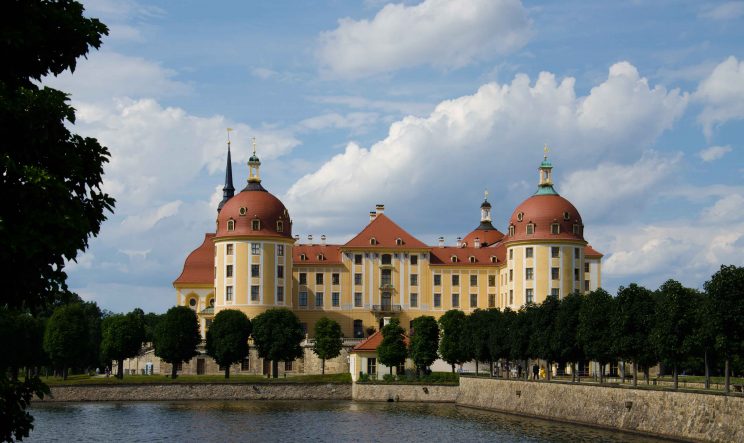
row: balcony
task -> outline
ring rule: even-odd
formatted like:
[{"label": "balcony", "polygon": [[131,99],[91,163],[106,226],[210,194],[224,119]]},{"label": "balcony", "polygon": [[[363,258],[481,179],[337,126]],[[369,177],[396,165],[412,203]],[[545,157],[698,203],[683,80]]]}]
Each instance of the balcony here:
[{"label": "balcony", "polygon": [[380,305],[371,305],[371,311],[376,314],[401,312],[401,305],[398,305],[385,303]]},{"label": "balcony", "polygon": [[382,291],[393,291],[394,289],[394,287],[392,283],[388,281],[382,281],[379,288]]}]

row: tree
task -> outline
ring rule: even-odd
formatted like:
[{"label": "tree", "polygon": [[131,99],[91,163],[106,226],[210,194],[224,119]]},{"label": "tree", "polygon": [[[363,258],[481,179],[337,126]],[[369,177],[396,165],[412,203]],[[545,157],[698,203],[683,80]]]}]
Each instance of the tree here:
[{"label": "tree", "polygon": [[87,326],[87,319],[82,305],[77,303],[57,308],[52,316],[48,321],[44,337],[44,348],[54,366],[61,370],[62,377],[66,380],[68,373],[68,367],[77,366],[83,363],[88,355],[89,333]]},{"label": "tree", "polygon": [[690,339],[694,326],[694,317],[695,313],[691,297],[695,291],[685,287],[675,280],[669,280],[661,285],[656,294],[656,304],[654,324],[650,337],[651,342],[662,362],[671,364],[673,368],[674,389],[678,389],[678,368],[680,363],[687,358],[690,348]]},{"label": "tree", "polygon": [[530,354],[531,354],[547,361],[547,379],[550,380],[552,363],[560,357],[554,344],[555,338],[555,324],[560,302],[557,296],[548,295],[544,301],[539,305],[535,306],[531,324],[532,332],[530,342]]},{"label": "tree", "polygon": [[506,312],[510,308],[506,308],[503,314],[498,308],[492,308],[487,310],[488,316],[488,321],[487,325],[488,335],[488,344],[490,360],[490,374],[494,375],[494,361],[504,358],[508,358],[509,353],[508,338],[508,320]]},{"label": "tree", "polygon": [[511,359],[524,362],[524,376],[526,380],[529,374],[528,365],[528,360],[530,356],[529,349],[532,332],[531,328],[532,324],[532,317],[535,304],[529,303],[521,307],[519,311],[510,313],[511,317],[509,324],[509,332],[510,342],[509,346]]},{"label": "tree", "polygon": [[221,366],[225,368],[225,379],[229,378],[230,365],[240,362],[248,355],[249,351],[248,340],[252,330],[252,325],[249,319],[243,312],[238,310],[229,309],[218,312],[206,334],[206,353],[213,358]]},{"label": "tree", "polygon": [[492,316],[488,310],[477,309],[466,317],[465,328],[465,339],[467,342],[467,346],[471,351],[476,363],[476,375],[479,371],[479,362],[484,361],[493,362],[489,346],[490,336],[490,331],[489,324]]},{"label": "tree", "polygon": [[710,389],[710,363],[716,352],[716,336],[718,332],[718,325],[717,316],[713,308],[714,304],[713,299],[708,292],[702,293],[696,293],[696,299],[693,303],[693,321],[694,325],[692,333],[689,338],[690,347],[694,352],[703,354],[705,381],[705,389]]},{"label": "tree", "polygon": [[154,339],[155,355],[159,357],[164,361],[172,365],[171,376],[174,380],[177,376],[177,368],[179,364],[186,362],[198,354],[196,348],[201,341],[197,316],[193,310],[184,306],[177,306],[169,309],[159,323],[156,329]]},{"label": "tree", "polygon": [[144,339],[144,326],[140,317],[136,311],[125,315],[121,314],[113,315],[106,317],[102,322],[102,337],[100,347],[102,359],[107,362],[113,360],[117,361],[117,378],[123,379],[123,363],[125,359],[136,356],[140,350]]},{"label": "tree", "polygon": [[272,378],[278,378],[278,361],[292,361],[303,356],[303,351],[300,345],[305,335],[299,320],[291,310],[284,308],[272,308],[256,316],[253,321],[253,338],[260,357],[272,361]]},{"label": "tree", "polygon": [[[8,1],[3,6],[3,24],[0,30],[0,117],[0,181],[0,266],[10,278],[5,282],[0,299],[0,306],[23,309],[36,313],[59,300],[71,298],[66,284],[65,263],[87,248],[89,237],[98,233],[106,211],[112,211],[114,200],[100,190],[104,163],[108,162],[109,152],[94,139],[71,134],[67,124],[75,121],[74,111],[63,92],[37,85],[42,77],[74,69],[77,59],[100,45],[102,36],[108,33],[106,26],[96,19],[84,17],[82,4],[70,0],[48,1]],[[32,416],[25,411],[33,394],[41,396],[47,390],[38,378],[32,377],[21,383],[7,380],[4,372],[0,377],[0,400],[6,407],[0,408],[0,438],[24,438],[32,427]]]},{"label": "tree", "polygon": [[83,358],[82,364],[84,368],[89,370],[98,366],[101,362],[100,353],[100,348],[102,333],[101,325],[102,321],[102,312],[95,302],[83,302],[82,306],[86,321],[86,327],[88,332],[88,336],[85,356]]},{"label": "tree", "polygon": [[439,353],[444,361],[450,364],[454,373],[456,364],[462,364],[472,359],[472,356],[466,338],[465,324],[466,320],[466,314],[459,310],[453,309],[446,312],[439,320],[440,330],[442,335],[439,346]]},{"label": "tree", "polygon": [[11,310],[4,308],[0,308],[0,337],[8,338],[4,343],[4,349],[0,356],[0,373],[9,375],[11,380],[18,381],[20,369],[26,368],[26,379],[32,374],[32,368],[42,364],[45,356],[43,352],[44,323],[41,319],[35,318],[28,314]]},{"label": "tree", "polygon": [[586,357],[599,363],[600,367],[600,383],[604,383],[604,376],[605,366],[612,360],[613,356],[611,348],[613,336],[611,324],[611,317],[613,310],[613,297],[602,288],[587,293],[579,311],[579,323],[577,333],[577,337]]},{"label": "tree", "polygon": [[416,368],[417,376],[421,370],[425,371],[438,357],[437,351],[439,344],[439,327],[433,316],[421,316],[414,319],[412,325],[412,332],[409,345],[409,353]]},{"label": "tree", "polygon": [[723,266],[704,284],[704,288],[710,296],[712,318],[708,319],[715,324],[715,333],[716,347],[725,359],[724,371],[725,375],[725,392],[728,393],[730,389],[730,365],[732,357],[744,347],[744,267],[730,266]]},{"label": "tree", "polygon": [[407,356],[407,348],[404,339],[404,331],[399,322],[399,318],[392,318],[387,325],[384,326],[381,331],[383,339],[377,350],[377,356],[380,363],[389,367],[390,374],[392,375],[392,368],[404,364]]},{"label": "tree", "polygon": [[614,311],[611,318],[611,325],[614,336],[612,343],[614,353],[624,360],[629,360],[633,362],[633,385],[637,387],[637,376],[639,363],[645,368],[658,361],[649,340],[654,323],[655,302],[651,291],[634,283],[626,287],[620,287],[614,304]]},{"label": "tree", "polygon": [[553,344],[556,355],[558,355],[558,360],[564,363],[571,363],[572,381],[577,382],[577,363],[586,359],[583,349],[580,345],[577,338],[577,331],[579,327],[579,316],[584,299],[583,295],[577,292],[573,292],[561,300],[558,310],[556,314]]},{"label": "tree", "polygon": [[321,372],[325,375],[325,363],[326,359],[331,359],[340,355],[343,343],[342,333],[340,325],[335,321],[326,317],[323,317],[315,323],[315,341],[313,347],[313,352],[322,360]]}]

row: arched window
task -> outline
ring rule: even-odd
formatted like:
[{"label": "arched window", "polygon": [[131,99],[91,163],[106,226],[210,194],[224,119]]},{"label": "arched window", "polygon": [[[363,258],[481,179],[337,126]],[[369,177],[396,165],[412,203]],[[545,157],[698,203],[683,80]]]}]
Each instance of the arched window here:
[{"label": "arched window", "polygon": [[363,321],[359,319],[355,319],[353,322],[353,330],[354,338],[364,338]]},{"label": "arched window", "polygon": [[210,298],[208,303],[209,307],[212,307],[213,308],[215,304],[215,300],[214,298]]},{"label": "arched window", "polygon": [[259,219],[253,219],[252,222],[251,227],[252,225],[252,230],[253,230],[257,231],[261,229],[261,224]]},{"label": "arched window", "polygon": [[323,254],[321,253],[322,254],[318,254],[317,257],[318,260],[321,261],[325,260],[325,258]]},{"label": "arched window", "polygon": [[570,213],[566,211],[566,212],[563,213],[563,216],[564,220],[568,221],[570,218]]},{"label": "arched window", "polygon": [[227,230],[230,231],[234,231],[235,227],[235,221],[231,219],[227,221]]},{"label": "arched window", "polygon": [[497,263],[497,257],[495,256],[491,256],[490,259],[491,263]]},{"label": "arched window", "polygon": [[370,245],[377,245],[377,241],[375,237],[371,237],[373,238],[370,238]]},{"label": "arched window", "polygon": [[509,237],[514,236],[515,232],[515,228],[514,225],[510,225],[509,228]]},{"label": "arched window", "polygon": [[401,246],[403,244],[403,240],[401,238],[397,238],[396,241],[396,245]]},{"label": "arched window", "polygon": [[475,263],[476,262],[476,258],[474,256],[470,256],[469,258],[469,262],[471,263]]},{"label": "arched window", "polygon": [[284,226],[283,221],[280,220],[276,222],[276,231],[280,233],[283,232],[284,228]]},{"label": "arched window", "polygon": [[526,227],[526,232],[529,236],[530,235],[534,234],[535,225],[533,223],[529,223]]},{"label": "arched window", "polygon": [[519,212],[517,215],[517,220],[521,222],[522,221],[523,221],[524,216],[523,212]]},{"label": "arched window", "polygon": [[578,224],[574,224],[573,227],[573,233],[577,235],[581,234],[580,233],[580,225]]},{"label": "arched window", "polygon": [[300,254],[300,261],[304,261],[306,260],[306,256],[303,252],[303,254]]},{"label": "arched window", "polygon": [[384,265],[390,265],[392,259],[390,254],[383,254],[381,257],[381,263]]},{"label": "arched window", "polygon": [[456,255],[452,255],[451,258],[451,262],[455,263],[458,262],[458,259]]},{"label": "arched window", "polygon": [[191,309],[196,309],[197,302],[196,298],[190,298],[189,301],[189,305]]}]

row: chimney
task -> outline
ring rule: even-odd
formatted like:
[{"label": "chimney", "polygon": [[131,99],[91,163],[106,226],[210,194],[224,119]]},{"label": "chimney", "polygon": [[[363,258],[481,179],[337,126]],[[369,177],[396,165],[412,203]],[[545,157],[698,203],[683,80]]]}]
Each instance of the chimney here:
[{"label": "chimney", "polygon": [[444,247],[444,237],[439,237],[438,241],[439,243],[439,247],[442,248]]},{"label": "chimney", "polygon": [[308,236],[308,241],[311,245],[312,244],[313,236],[314,235],[310,234]]},{"label": "chimney", "polygon": [[376,216],[376,212],[374,211],[370,211],[369,214],[370,218],[370,222],[375,220]]},{"label": "chimney", "polygon": [[462,241],[461,237],[457,237],[456,242],[456,247],[458,248],[462,247]]},{"label": "chimney", "polygon": [[384,212],[384,204],[377,204],[376,206],[376,210],[377,214],[383,214]]},{"label": "chimney", "polygon": [[476,248],[480,248],[481,246],[479,237],[476,237],[474,240],[474,245],[472,245]]},{"label": "chimney", "polygon": [[326,245],[326,235],[321,235],[321,245],[324,246]]}]

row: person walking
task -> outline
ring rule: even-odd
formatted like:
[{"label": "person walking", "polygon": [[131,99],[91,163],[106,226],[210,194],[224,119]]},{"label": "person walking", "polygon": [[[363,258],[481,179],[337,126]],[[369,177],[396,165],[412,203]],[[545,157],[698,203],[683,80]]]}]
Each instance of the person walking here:
[{"label": "person walking", "polygon": [[537,380],[538,378],[539,372],[539,368],[537,363],[534,363],[532,369],[532,380]]}]

